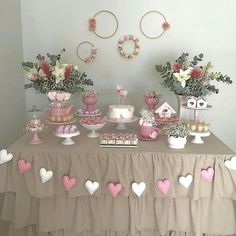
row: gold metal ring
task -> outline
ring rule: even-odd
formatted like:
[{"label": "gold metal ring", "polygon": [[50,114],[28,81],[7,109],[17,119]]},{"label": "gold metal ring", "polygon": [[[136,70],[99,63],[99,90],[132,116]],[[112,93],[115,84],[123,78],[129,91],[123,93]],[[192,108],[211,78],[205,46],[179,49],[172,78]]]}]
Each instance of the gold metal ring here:
[{"label": "gold metal ring", "polygon": [[94,18],[100,14],[101,13],[107,13],[111,14],[114,18],[116,22],[116,26],[115,30],[112,34],[107,36],[98,34],[95,29],[95,31],[92,31],[95,35],[101,38],[108,39],[106,38],[110,38],[115,35],[118,29],[118,20],[115,14],[112,12],[108,10],[102,10],[98,12],[92,17]]},{"label": "gold metal ring", "polygon": [[[97,52],[97,49],[94,44],[88,41],[83,41],[85,42],[81,42],[77,47],[76,53],[77,53],[78,58],[86,63],[90,62],[95,60]],[[91,52],[90,56],[86,57],[87,58],[82,58],[79,54],[79,49],[81,45],[84,45],[82,44],[87,44],[91,45]]]},{"label": "gold metal ring", "polygon": [[158,11],[152,10],[153,11],[149,11],[145,13],[142,17],[140,21],[140,29],[143,35],[147,38],[152,39],[156,39],[160,37],[164,34],[166,30],[164,28],[163,31],[161,32],[162,33],[156,36],[150,36],[145,33],[142,26],[142,23],[145,16],[151,13],[156,13],[162,16],[164,20],[164,23],[168,21],[166,19],[165,17],[162,13]]}]

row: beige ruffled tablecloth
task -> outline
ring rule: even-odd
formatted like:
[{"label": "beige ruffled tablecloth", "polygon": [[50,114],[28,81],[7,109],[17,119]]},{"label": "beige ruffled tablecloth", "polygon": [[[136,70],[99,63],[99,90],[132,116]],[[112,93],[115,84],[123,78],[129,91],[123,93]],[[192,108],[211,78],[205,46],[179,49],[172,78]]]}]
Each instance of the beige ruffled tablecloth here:
[{"label": "beige ruffled tablecloth", "polygon": [[[91,139],[86,136],[87,131],[81,128],[81,135],[75,139],[76,144],[72,146],[64,146],[60,144],[62,140],[54,136],[49,132],[43,134],[44,144],[38,145],[28,145],[29,136],[25,135],[8,149],[14,156],[11,161],[0,165],[0,191],[4,196],[1,213],[1,219],[8,222],[9,236],[118,236],[194,235],[236,235],[236,170],[227,169],[224,162],[230,159],[236,154],[213,135],[205,139],[205,144],[199,145],[188,143],[185,149],[181,150],[169,149],[164,134],[159,141],[145,142],[140,141],[137,149],[125,148],[99,148],[99,139]],[[122,190],[114,199],[106,187],[109,182],[122,183]],[[146,182],[146,188],[141,197],[137,197],[131,187],[134,182]],[[166,194],[159,191],[156,185],[157,180],[163,180],[168,179],[171,184],[170,191]],[[53,178],[43,184],[40,179],[39,170],[43,167],[53,172]],[[97,181],[100,185],[99,189],[91,196],[85,187],[86,180]],[[76,178],[76,184],[68,193],[63,184],[63,175]],[[32,163],[32,168],[23,174],[18,172],[18,161],[21,159]],[[214,177],[212,182],[206,181],[201,175],[201,171],[210,167],[214,168]],[[183,187],[179,182],[179,177],[191,174],[194,178],[189,188]],[[107,125],[104,131],[111,130],[111,125]],[[132,131],[135,126],[131,126]]]}]

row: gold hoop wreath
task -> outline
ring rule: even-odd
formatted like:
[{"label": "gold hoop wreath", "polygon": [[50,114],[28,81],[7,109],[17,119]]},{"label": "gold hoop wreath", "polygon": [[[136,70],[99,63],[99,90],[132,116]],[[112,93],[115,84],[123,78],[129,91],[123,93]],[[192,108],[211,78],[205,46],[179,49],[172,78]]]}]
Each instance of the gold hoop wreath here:
[{"label": "gold hoop wreath", "polygon": [[[81,42],[77,47],[76,53],[77,53],[78,58],[86,63],[88,63],[94,61],[96,57],[97,53],[97,48],[92,43],[88,41],[83,41],[85,42]],[[91,52],[90,56],[86,57],[87,58],[82,58],[79,54],[79,50],[80,46],[84,45],[85,44],[89,44],[91,47]]]},{"label": "gold hoop wreath", "polygon": [[[146,12],[142,17],[140,21],[140,29],[142,33],[146,38],[151,39],[156,39],[160,37],[170,28],[170,24],[167,21],[165,17],[161,12],[153,10]],[[150,36],[145,33],[142,26],[143,19],[149,14],[152,14],[150,13],[155,13],[161,15],[164,20],[163,24],[162,25],[163,31],[161,32],[162,33],[156,36]]]},{"label": "gold hoop wreath", "polygon": [[[132,35],[127,35],[120,37],[120,38],[118,42],[118,49],[121,56],[128,59],[131,59],[137,56],[139,52],[140,48],[139,39],[136,37]],[[134,42],[135,47],[133,53],[129,54],[125,53],[123,49],[123,46],[126,41],[127,41],[130,40]]]},{"label": "gold hoop wreath", "polygon": [[[98,12],[93,16],[93,17],[89,19],[89,30],[91,31],[97,36],[101,38],[105,39],[113,37],[116,33],[118,29],[118,24],[119,26],[118,20],[115,14],[112,12],[108,10],[102,10]],[[107,13],[113,16],[116,22],[116,27],[114,32],[110,35],[103,35],[99,34],[96,30],[96,26],[97,22],[96,21],[96,16],[97,16],[102,13]]]}]

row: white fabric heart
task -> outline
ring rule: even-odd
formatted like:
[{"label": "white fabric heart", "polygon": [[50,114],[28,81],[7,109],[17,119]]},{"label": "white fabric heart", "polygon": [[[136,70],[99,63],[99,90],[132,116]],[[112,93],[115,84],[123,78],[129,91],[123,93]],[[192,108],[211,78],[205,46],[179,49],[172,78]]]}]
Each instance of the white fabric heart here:
[{"label": "white fabric heart", "polygon": [[226,160],[224,163],[227,168],[231,170],[236,170],[236,156],[233,156],[230,160]]},{"label": "white fabric heart", "polygon": [[140,184],[136,183],[133,183],[132,185],[132,189],[135,194],[139,197],[142,195],[146,187],[146,184],[143,182],[138,183]]},{"label": "white fabric heart", "polygon": [[190,184],[191,185],[193,178],[193,176],[189,174],[185,176],[181,176],[179,179],[180,184],[184,186],[185,188],[189,188]]},{"label": "white fabric heart", "polygon": [[93,196],[93,194],[99,187],[99,183],[96,181],[93,182],[89,180],[87,180],[85,184],[86,189],[87,189],[91,196],[92,194]]},{"label": "white fabric heart", "polygon": [[42,183],[45,183],[50,180],[53,176],[53,171],[48,171],[44,168],[41,168],[40,171],[40,176]]},{"label": "white fabric heart", "polygon": [[13,154],[9,153],[8,154],[6,149],[2,149],[0,152],[0,164],[1,164],[11,161],[13,157]]}]

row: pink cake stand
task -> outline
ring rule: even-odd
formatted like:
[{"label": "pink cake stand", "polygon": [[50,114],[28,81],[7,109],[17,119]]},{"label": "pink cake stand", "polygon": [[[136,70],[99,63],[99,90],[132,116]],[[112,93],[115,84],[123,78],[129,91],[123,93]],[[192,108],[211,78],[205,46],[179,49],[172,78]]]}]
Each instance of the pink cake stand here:
[{"label": "pink cake stand", "polygon": [[33,137],[31,141],[29,141],[29,143],[35,145],[44,143],[43,142],[38,136],[37,131],[35,132],[33,132]]},{"label": "pink cake stand", "polygon": [[[40,121],[42,120],[37,119],[33,119],[32,121],[28,123],[24,129],[25,132],[28,132],[33,134],[33,136],[31,140],[30,139],[29,144],[31,144],[35,145],[43,143],[43,141],[39,138],[38,133],[44,131],[46,129],[45,125]],[[35,120],[35,123],[32,122]]]}]

